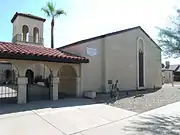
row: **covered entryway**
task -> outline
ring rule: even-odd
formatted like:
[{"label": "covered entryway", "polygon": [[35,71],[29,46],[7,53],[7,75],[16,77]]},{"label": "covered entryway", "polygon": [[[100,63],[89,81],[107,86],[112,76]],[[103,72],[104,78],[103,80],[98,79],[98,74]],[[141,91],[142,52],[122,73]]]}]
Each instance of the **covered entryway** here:
[{"label": "covered entryway", "polygon": [[[26,101],[43,100],[58,100],[58,87],[63,88],[59,92],[61,92],[71,96],[76,96],[76,90],[80,91],[80,79],[76,77],[76,70],[79,74],[80,67],[79,69],[81,63],[88,63],[89,61],[87,58],[71,54],[72,53],[67,53],[63,51],[50,48],[46,48],[41,46],[19,44],[6,42],[0,42],[0,61],[8,61],[14,65],[15,65],[18,70],[18,75],[14,81],[14,79],[10,79],[15,73],[8,72],[12,70],[8,70],[3,74],[5,78],[4,84],[8,83],[13,82],[13,87],[15,86],[18,90],[15,89],[11,90],[9,95],[9,88],[7,91],[2,90],[0,97],[6,96],[6,98],[12,95],[16,97],[18,104],[23,104],[28,102]],[[78,84],[76,88],[76,79],[79,85]],[[60,86],[59,84],[62,80],[62,84]],[[58,80],[61,76],[61,81]],[[59,77],[58,75],[59,70]]]},{"label": "covered entryway", "polygon": [[50,91],[52,87],[50,86],[52,86],[51,82],[52,78],[52,72],[45,64],[41,64],[37,63],[39,64],[34,64],[29,67],[28,68],[26,72],[26,76],[28,80],[27,89],[27,100],[28,102],[31,101],[46,100],[50,100]]},{"label": "covered entryway", "polygon": [[76,95],[76,91],[77,87],[76,84],[77,86],[76,81],[77,75],[75,70],[74,67],[73,67],[70,65],[66,65],[62,66],[58,72],[58,76],[60,81],[58,91],[59,98],[70,97],[75,97]]}]

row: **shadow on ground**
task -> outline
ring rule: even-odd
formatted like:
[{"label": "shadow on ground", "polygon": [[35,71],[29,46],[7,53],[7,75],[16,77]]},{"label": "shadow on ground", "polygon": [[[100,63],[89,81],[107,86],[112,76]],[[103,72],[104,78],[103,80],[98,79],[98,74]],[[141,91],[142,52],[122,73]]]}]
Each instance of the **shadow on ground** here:
[{"label": "shadow on ground", "polygon": [[130,126],[129,123],[127,127],[126,125],[123,130],[128,134],[129,132],[129,135],[135,135],[133,134],[144,135],[176,135],[180,135],[180,115],[178,116],[164,116],[154,115],[150,115],[148,116],[140,116],[138,120],[130,121]]},{"label": "shadow on ground", "polygon": [[95,100],[97,103],[103,103],[112,104],[118,100],[126,98],[133,97],[135,98],[144,96],[146,94],[153,93],[158,91],[162,88],[157,88],[159,89],[150,89],[138,90],[122,91],[121,90],[120,95],[117,95],[119,96],[115,98],[111,98],[110,93],[101,93],[97,94],[97,96]]},{"label": "shadow on ground", "polygon": [[54,108],[70,107],[77,106],[88,105],[95,104],[95,102],[89,99],[81,98],[71,98],[67,99],[62,99],[55,101],[38,101],[30,102],[26,104],[8,104],[0,105],[0,115],[4,114],[13,113],[19,112],[30,111],[37,109]]}]

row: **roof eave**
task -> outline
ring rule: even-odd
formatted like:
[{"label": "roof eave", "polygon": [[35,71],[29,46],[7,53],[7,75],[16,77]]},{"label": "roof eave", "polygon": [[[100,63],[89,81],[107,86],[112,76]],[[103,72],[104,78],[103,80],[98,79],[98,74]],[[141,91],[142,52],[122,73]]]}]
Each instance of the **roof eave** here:
[{"label": "roof eave", "polygon": [[39,18],[31,16],[31,17],[27,15],[20,13],[16,12],[11,20],[11,23],[13,23],[17,17],[17,16],[21,16],[26,17],[33,19],[37,19],[37,20],[45,22],[47,20],[43,18]]},{"label": "roof eave", "polygon": [[27,60],[42,61],[52,62],[63,63],[72,63],[76,64],[85,63],[89,63],[89,59],[79,60],[75,59],[59,58],[44,56],[27,55],[22,54],[6,53],[0,53],[0,58],[7,59],[12,59],[23,60]]}]

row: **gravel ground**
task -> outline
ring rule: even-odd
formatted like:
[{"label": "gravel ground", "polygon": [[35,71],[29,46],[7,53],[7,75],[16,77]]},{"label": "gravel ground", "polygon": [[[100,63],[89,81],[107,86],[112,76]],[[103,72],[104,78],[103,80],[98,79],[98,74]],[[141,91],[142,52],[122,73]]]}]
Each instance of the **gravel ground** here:
[{"label": "gravel ground", "polygon": [[165,105],[179,101],[180,101],[180,82],[179,85],[174,84],[176,85],[173,87],[172,88],[171,84],[165,84],[162,89],[159,90],[154,92],[143,94],[142,96],[138,97],[134,97],[133,93],[130,97],[125,97],[118,99],[120,100],[113,101],[115,102],[110,101],[109,97],[105,96],[104,100],[101,96],[101,100],[97,99],[97,101],[102,102],[102,101],[108,104],[113,106],[118,107],[129,110],[135,112],[140,113],[148,111]]}]

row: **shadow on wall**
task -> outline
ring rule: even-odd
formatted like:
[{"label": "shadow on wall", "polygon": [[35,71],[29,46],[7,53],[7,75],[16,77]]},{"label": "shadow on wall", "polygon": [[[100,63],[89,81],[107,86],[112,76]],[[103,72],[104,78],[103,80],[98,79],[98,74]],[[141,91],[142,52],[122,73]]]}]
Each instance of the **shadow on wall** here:
[{"label": "shadow on wall", "polygon": [[180,115],[178,116],[164,116],[154,115],[151,115],[147,116],[143,116],[139,117],[139,119],[135,121],[130,121],[130,125],[126,126],[123,130],[128,134],[129,132],[129,135],[135,135],[133,134],[144,135],[146,134],[151,135],[180,135]]}]

